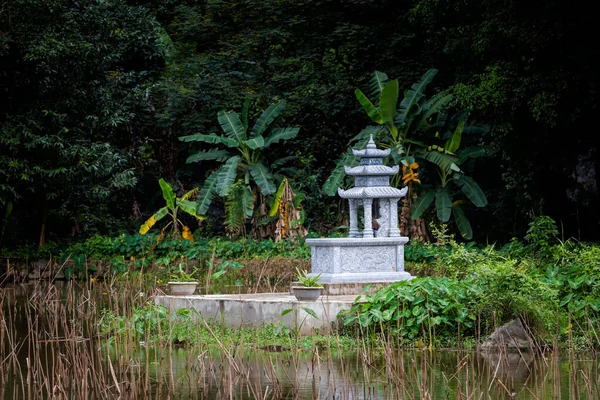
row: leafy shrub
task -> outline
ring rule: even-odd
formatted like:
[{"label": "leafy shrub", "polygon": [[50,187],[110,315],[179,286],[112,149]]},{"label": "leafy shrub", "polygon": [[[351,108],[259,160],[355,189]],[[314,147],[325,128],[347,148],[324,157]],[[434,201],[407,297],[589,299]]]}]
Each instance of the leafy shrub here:
[{"label": "leafy shrub", "polygon": [[555,321],[558,299],[556,290],[527,273],[527,269],[518,268],[513,260],[502,263],[496,261],[475,267],[465,279],[460,280],[446,277],[434,278],[418,278],[408,281],[395,283],[366,298],[366,302],[356,304],[346,319],[346,324],[357,323],[364,327],[380,327],[389,328],[405,341],[413,340],[418,337],[433,342],[438,336],[474,335],[473,322],[479,319],[479,326],[487,333],[498,325],[517,317],[523,318],[540,333],[551,332]]},{"label": "leafy shrub", "polygon": [[534,218],[530,223],[525,239],[528,242],[538,251],[547,251],[551,245],[555,242],[559,233],[555,222],[551,217],[545,216],[540,216]]},{"label": "leafy shrub", "polygon": [[477,296],[478,288],[470,283],[442,277],[443,278],[418,278],[408,281],[397,282],[379,291],[375,294],[367,297],[366,302],[356,304],[346,319],[345,324],[356,322],[364,327],[382,325],[386,325],[392,328],[393,332],[405,340],[412,340],[419,336],[428,337],[431,341],[435,334],[455,334],[461,326],[468,329],[472,328],[476,315],[471,311],[474,307],[470,304]]}]

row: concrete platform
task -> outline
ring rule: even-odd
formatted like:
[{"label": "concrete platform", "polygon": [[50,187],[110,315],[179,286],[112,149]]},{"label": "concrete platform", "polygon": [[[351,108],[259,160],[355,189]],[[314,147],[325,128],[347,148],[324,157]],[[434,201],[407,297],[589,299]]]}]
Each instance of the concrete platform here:
[{"label": "concrete platform", "polygon": [[[337,315],[342,311],[349,310],[357,297],[356,295],[321,296],[317,301],[299,301],[293,296],[287,293],[261,293],[263,294],[225,295],[155,296],[155,304],[166,306],[171,313],[183,308],[195,308],[202,317],[221,322],[230,327],[251,326],[259,326],[265,324],[281,322],[283,326],[295,329],[301,325],[300,332],[304,334],[310,334],[313,329],[329,330]],[[315,319],[302,308],[312,309],[319,318]],[[293,310],[284,316],[281,314],[288,309]]]}]

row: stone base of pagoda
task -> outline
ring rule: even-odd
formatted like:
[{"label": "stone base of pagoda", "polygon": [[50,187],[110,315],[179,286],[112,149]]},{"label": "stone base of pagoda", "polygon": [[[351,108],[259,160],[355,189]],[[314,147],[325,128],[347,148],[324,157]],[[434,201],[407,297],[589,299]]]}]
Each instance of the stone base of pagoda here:
[{"label": "stone base of pagoda", "polygon": [[327,284],[359,283],[363,284],[401,281],[414,278],[409,273],[404,271],[404,246],[408,241],[408,237],[384,237],[380,238],[330,238],[306,239],[306,243],[311,247],[312,256],[311,277],[321,273],[320,283]]}]

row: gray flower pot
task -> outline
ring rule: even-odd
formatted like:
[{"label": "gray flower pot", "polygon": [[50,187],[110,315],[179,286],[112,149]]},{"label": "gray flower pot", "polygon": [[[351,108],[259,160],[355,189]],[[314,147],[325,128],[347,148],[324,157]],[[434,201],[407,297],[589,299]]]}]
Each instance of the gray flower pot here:
[{"label": "gray flower pot", "polygon": [[314,301],[318,299],[321,295],[322,287],[314,287],[296,286],[292,286],[292,292],[295,297],[300,301]]},{"label": "gray flower pot", "polygon": [[193,295],[199,282],[168,282],[172,295],[177,296]]}]

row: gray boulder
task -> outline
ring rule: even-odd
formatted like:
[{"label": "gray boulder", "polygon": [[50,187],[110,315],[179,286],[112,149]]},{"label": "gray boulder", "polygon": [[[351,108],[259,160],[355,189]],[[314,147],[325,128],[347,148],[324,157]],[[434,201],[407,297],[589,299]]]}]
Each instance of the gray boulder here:
[{"label": "gray boulder", "polygon": [[529,351],[533,346],[533,341],[527,329],[523,325],[520,319],[515,319],[497,328],[484,342],[481,347],[482,350],[491,351],[497,350],[520,351]]}]

